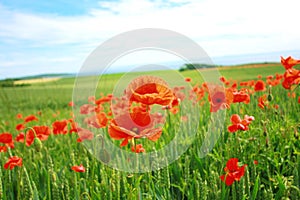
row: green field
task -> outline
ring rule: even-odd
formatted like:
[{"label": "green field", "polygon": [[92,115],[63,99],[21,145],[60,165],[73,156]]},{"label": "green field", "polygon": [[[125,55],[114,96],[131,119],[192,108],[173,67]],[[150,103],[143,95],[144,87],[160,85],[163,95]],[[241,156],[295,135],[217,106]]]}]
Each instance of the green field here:
[{"label": "green field", "polygon": [[[299,120],[300,106],[297,100],[300,95],[299,88],[294,89],[295,98],[288,97],[288,91],[279,84],[271,89],[272,99],[269,99],[269,108],[262,109],[258,107],[258,98],[270,90],[256,92],[251,95],[249,104],[240,103],[231,105],[230,109],[226,110],[226,116],[223,130],[218,130],[220,135],[214,148],[203,158],[199,157],[199,153],[210,119],[209,105],[208,100],[199,110],[200,120],[192,122],[199,124],[194,140],[188,150],[173,163],[159,170],[142,173],[129,173],[110,168],[91,155],[82,143],[75,142],[78,137],[76,133],[55,135],[51,134],[47,140],[42,142],[42,146],[33,145],[28,147],[23,143],[15,142],[15,148],[0,153],[0,199],[171,199],[300,199],[300,142],[299,138],[300,126]],[[6,87],[0,88],[0,133],[9,132],[15,137],[19,132],[14,127],[23,121],[15,117],[19,112],[24,116],[34,114],[40,120],[29,122],[27,126],[44,125],[51,127],[53,122],[59,120],[70,119],[72,110],[68,105],[72,98],[76,78],[64,78],[53,82],[33,84],[29,86],[19,87]],[[94,94],[99,99],[101,92],[105,95],[113,93],[116,86],[122,88],[123,84],[122,80],[126,83],[133,77],[147,74],[165,78],[167,82],[175,85],[184,83],[184,76],[192,79],[191,85],[202,84],[203,78],[208,79],[215,71],[192,71],[181,72],[165,71],[141,72],[129,75],[123,74],[115,74],[103,75]],[[276,64],[270,64],[264,66],[253,68],[249,66],[242,67],[238,66],[218,69],[218,72],[229,80],[243,81],[256,80],[259,74],[264,81],[268,75],[283,74],[285,70],[283,66]],[[155,142],[142,141],[143,145],[147,152],[151,152],[154,147],[158,149],[167,144],[174,136],[175,131],[181,122],[177,116],[168,115],[167,121],[163,129],[162,137]],[[246,164],[245,173],[241,179],[228,186],[220,179],[229,158],[238,158],[240,166]],[[250,123],[248,131],[228,132],[227,127],[231,124],[230,118],[234,114],[255,116],[255,120]],[[13,155],[23,157],[23,166],[9,170],[2,168],[8,158]],[[82,89],[88,88],[98,77],[79,77]],[[85,173],[72,172],[71,167],[82,163],[85,168]],[[107,134],[107,126],[101,131]],[[121,141],[112,141],[118,146]],[[273,108],[277,104],[279,108]]]},{"label": "green field", "polygon": [[[14,116],[18,111],[27,114],[32,113],[33,109],[37,110],[50,108],[52,110],[67,109],[67,103],[72,100],[72,96],[74,84],[76,78],[64,78],[57,81],[48,83],[33,84],[33,85],[26,87],[1,88],[0,101],[1,105],[0,109],[1,113],[13,114],[9,116]],[[249,67],[236,69],[236,67],[231,67],[219,70],[220,74],[230,79],[237,80],[244,80],[257,79],[257,75],[261,75],[265,77],[269,75],[273,75],[277,73],[284,73],[284,68],[277,64],[275,66],[271,65],[267,65],[263,67],[253,69]],[[102,75],[100,82],[104,89],[98,88],[99,94],[102,89],[104,93],[111,93],[114,86],[123,75],[122,73]],[[202,81],[201,72],[197,72],[192,70],[193,71],[185,71],[180,73],[183,77],[190,77],[196,80]],[[154,72],[148,72],[147,74],[154,75],[159,74],[163,76],[168,76],[170,71],[162,71]],[[99,77],[84,77],[87,83],[92,79]],[[175,69],[173,73],[179,73]],[[14,109],[14,113],[10,112]],[[140,72],[142,74],[146,74],[141,72]]]}]

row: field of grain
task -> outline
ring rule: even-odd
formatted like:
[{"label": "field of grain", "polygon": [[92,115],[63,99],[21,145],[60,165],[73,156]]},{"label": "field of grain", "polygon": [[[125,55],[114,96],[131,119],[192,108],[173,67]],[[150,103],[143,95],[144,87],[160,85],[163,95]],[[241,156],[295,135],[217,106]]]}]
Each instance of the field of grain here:
[{"label": "field of grain", "polygon": [[[170,71],[141,72],[133,74],[110,74],[97,77],[65,78],[33,83],[29,86],[1,88],[0,99],[0,178],[0,199],[151,199],[300,199],[300,146],[299,133],[300,93],[297,85],[293,85],[290,90],[283,88],[282,83],[284,77],[278,78],[279,84],[275,84],[276,75],[285,74],[285,68],[277,63],[258,66],[236,66],[219,69],[217,75],[225,78],[225,88],[232,93],[241,92],[249,98],[230,103],[228,108],[217,107],[208,93],[202,84],[211,74],[195,70],[182,72]],[[161,136],[155,142],[150,136],[145,138],[129,137],[129,143],[121,147],[122,140],[116,138],[111,132],[118,115],[111,110],[111,94],[119,94],[131,80],[146,75],[155,76],[165,80],[171,87],[185,87],[181,90],[172,88],[176,97],[183,98],[172,109],[157,101],[158,106],[162,105],[163,109],[155,107],[150,103],[145,107],[145,102],[135,102],[138,109],[147,109],[141,113],[159,111],[165,115]],[[109,141],[116,147],[130,153],[147,156],[148,152],[158,152],[176,138],[176,134],[183,135],[184,141],[189,144],[187,149],[172,162],[158,167],[161,163],[156,160],[152,163],[155,170],[137,173],[111,167],[114,160],[113,152],[107,146]],[[91,139],[79,130],[73,130],[73,122],[80,123],[93,134]],[[217,138],[209,140],[213,145],[209,151],[204,153],[202,146],[206,137],[213,136],[206,133],[212,133]],[[86,124],[86,118],[92,119],[93,113],[99,114],[98,121],[90,121]],[[223,117],[218,127],[209,127],[212,122],[220,120],[219,114]],[[94,148],[94,141],[100,139],[102,145],[100,149]],[[242,119],[238,122],[232,118],[237,115]],[[174,151],[180,150],[182,144],[178,142],[178,147]],[[131,133],[135,134],[137,129],[130,129]],[[95,95],[87,98],[85,94]],[[189,131],[193,131],[189,140]],[[127,162],[136,162],[133,158]],[[44,134],[38,127],[43,127]],[[175,154],[171,151],[165,154]],[[7,135],[12,137],[10,142]],[[31,141],[27,138],[32,135]],[[120,163],[114,163],[117,167]],[[13,156],[15,161],[10,160]]]}]

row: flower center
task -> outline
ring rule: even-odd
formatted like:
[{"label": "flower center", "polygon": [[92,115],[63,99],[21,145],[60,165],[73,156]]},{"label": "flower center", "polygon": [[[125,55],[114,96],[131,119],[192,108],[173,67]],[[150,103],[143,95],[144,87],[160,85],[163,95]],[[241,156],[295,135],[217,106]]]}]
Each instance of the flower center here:
[{"label": "flower center", "polygon": [[137,133],[135,134],[139,134],[139,129],[137,127],[133,127],[131,130],[131,131]]},{"label": "flower center", "polygon": [[221,103],[223,100],[224,99],[218,98],[216,100],[217,103]]}]

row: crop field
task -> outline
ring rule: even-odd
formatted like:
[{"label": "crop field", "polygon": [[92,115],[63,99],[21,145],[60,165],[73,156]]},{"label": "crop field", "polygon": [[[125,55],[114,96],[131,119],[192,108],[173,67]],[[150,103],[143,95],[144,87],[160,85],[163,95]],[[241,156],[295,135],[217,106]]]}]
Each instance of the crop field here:
[{"label": "crop field", "polygon": [[[300,79],[299,60],[288,58],[281,63],[224,67],[216,71],[204,69],[179,72],[174,70],[111,74],[97,76],[61,78],[46,82],[25,82],[31,84],[20,87],[0,87],[0,200],[47,199],[184,199],[291,199],[300,200],[300,87]],[[163,157],[156,157],[149,162],[145,159],[149,154],[154,155],[158,154],[170,144],[174,145],[168,150],[163,152]],[[219,82],[210,82],[212,76]],[[118,150],[125,154],[119,155]],[[121,156],[128,155],[125,159]]]}]

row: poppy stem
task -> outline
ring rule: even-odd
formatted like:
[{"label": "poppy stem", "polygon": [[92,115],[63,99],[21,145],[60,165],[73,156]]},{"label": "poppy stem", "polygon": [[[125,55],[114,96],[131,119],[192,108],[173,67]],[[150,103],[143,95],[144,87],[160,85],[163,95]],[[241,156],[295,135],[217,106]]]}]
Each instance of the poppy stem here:
[{"label": "poppy stem", "polygon": [[136,149],[135,142],[134,138],[133,137],[130,141],[131,145],[134,149]]},{"label": "poppy stem", "polygon": [[168,110],[167,108],[167,115],[168,123],[168,127],[171,125],[170,112],[169,108]]},{"label": "poppy stem", "polygon": [[290,92],[293,93],[300,85],[300,84],[299,84]]},{"label": "poppy stem", "polygon": [[10,157],[12,157],[11,148],[7,148],[7,151]]}]

